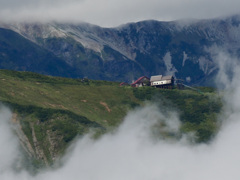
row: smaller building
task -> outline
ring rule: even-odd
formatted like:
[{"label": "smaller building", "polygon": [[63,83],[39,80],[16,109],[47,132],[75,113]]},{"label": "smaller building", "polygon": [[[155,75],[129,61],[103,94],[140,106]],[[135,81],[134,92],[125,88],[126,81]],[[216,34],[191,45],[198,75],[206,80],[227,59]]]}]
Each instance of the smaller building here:
[{"label": "smaller building", "polygon": [[141,77],[135,81],[135,82],[130,85],[133,87],[138,87],[149,86],[150,82],[150,79],[148,77],[144,76]]},{"label": "smaller building", "polygon": [[159,75],[155,76],[151,76],[150,83],[151,81],[151,86],[155,87],[168,89],[172,89],[174,85],[174,77],[172,76],[166,76]]}]

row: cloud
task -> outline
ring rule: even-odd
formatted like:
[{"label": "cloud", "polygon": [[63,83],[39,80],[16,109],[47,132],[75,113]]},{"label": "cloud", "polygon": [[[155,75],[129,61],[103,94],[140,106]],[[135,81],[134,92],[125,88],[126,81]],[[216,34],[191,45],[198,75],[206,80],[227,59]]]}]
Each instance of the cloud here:
[{"label": "cloud", "polygon": [[4,107],[0,104],[0,146],[1,144],[0,153],[0,179],[5,179],[1,177],[9,176],[6,174],[12,174],[13,169],[17,166],[18,161],[20,154],[19,150],[18,152],[18,147],[19,145],[17,137],[13,134],[13,131],[10,124],[11,114],[10,110]]},{"label": "cloud", "polygon": [[164,20],[173,20],[185,18],[211,18],[225,15],[234,14],[239,12],[240,2],[236,0],[207,0],[167,0],[169,1],[161,0],[95,0],[53,0],[49,1],[45,0],[25,0],[21,1],[13,0],[6,1],[0,0],[0,15],[3,21],[52,21],[50,20],[58,21],[64,21],[79,22],[83,21],[103,26],[116,26],[125,23],[149,19]]},{"label": "cloud", "polygon": [[[141,179],[152,180],[162,179],[171,180],[190,180],[194,179],[199,180],[205,179],[210,180],[214,179],[223,180],[227,178],[237,180],[240,174],[238,168],[240,164],[240,158],[238,154],[240,150],[240,142],[237,137],[240,135],[240,123],[238,119],[240,111],[233,111],[230,116],[226,114],[226,122],[216,138],[211,144],[205,144],[193,145],[183,137],[180,141],[168,141],[163,138],[156,141],[154,138],[153,129],[158,122],[172,122],[167,124],[167,131],[173,133],[178,133],[179,124],[178,115],[175,111],[167,111],[155,105],[151,104],[129,113],[124,122],[115,133],[104,135],[99,141],[93,141],[87,136],[79,140],[66,164],[60,169],[54,172],[48,172],[40,175],[39,179],[62,179],[78,177],[80,179],[119,180],[126,179],[137,180]],[[239,103],[233,105],[239,107]]]},{"label": "cloud", "polygon": [[229,179],[234,180],[238,180],[240,175],[239,169],[240,163],[240,141],[238,137],[240,136],[240,123],[239,119],[240,115],[240,71],[239,60],[231,56],[227,51],[215,47],[211,50],[213,58],[219,66],[219,73],[217,81],[226,87],[224,97],[225,108],[220,119],[223,120],[223,125],[215,139],[209,144],[204,144],[192,145],[184,135],[178,140],[166,140],[163,135],[160,139],[155,136],[157,132],[155,128],[161,127],[165,124],[160,130],[171,134],[178,134],[180,123],[177,112],[155,104],[149,104],[128,113],[124,121],[115,132],[106,134],[98,140],[93,140],[87,135],[77,141],[62,161],[64,165],[58,169],[45,171],[33,176],[25,171],[16,172],[13,167],[19,155],[17,139],[12,132],[10,122],[11,112],[0,105],[0,179],[15,180],[60,180],[67,179],[108,180],[119,180],[126,179],[137,180],[141,179],[148,180],[156,180],[160,179],[171,180],[203,180],[214,180],[212,179],[224,180]]}]

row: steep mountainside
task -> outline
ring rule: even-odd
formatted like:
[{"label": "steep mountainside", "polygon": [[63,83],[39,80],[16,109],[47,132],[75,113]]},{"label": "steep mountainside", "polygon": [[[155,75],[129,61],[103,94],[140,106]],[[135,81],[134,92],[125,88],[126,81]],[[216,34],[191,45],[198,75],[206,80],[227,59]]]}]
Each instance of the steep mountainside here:
[{"label": "steep mountainside", "polygon": [[55,76],[76,77],[81,77],[82,75],[80,70],[77,71],[74,67],[69,66],[66,62],[59,58],[54,55],[54,54],[43,48],[14,32],[10,30],[0,28],[0,69],[8,69],[26,71],[31,71],[49,75],[50,74]]},{"label": "steep mountainside", "polygon": [[191,22],[181,21],[166,22],[152,21],[146,21],[128,24],[115,28],[103,28],[85,23],[77,24],[68,24],[50,23],[42,24],[38,23],[34,24],[2,24],[2,27],[10,29],[20,34],[46,50],[52,53],[57,57],[63,60],[71,67],[77,68],[77,73],[90,78],[96,79],[124,81],[130,82],[143,75],[147,76],[161,74],[169,75],[170,74],[182,79],[192,84],[207,84],[212,85],[211,79],[216,73],[218,68],[215,62],[215,55],[212,51],[212,47],[223,47],[228,50],[233,54],[239,56],[240,48],[240,38],[239,34],[240,30],[240,16],[232,16],[232,17],[207,20],[192,20]]}]

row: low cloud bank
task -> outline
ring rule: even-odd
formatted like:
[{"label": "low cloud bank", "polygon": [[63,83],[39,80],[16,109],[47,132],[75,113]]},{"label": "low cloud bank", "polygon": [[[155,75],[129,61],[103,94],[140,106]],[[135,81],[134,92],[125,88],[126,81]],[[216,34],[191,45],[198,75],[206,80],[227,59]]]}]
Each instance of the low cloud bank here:
[{"label": "low cloud bank", "polygon": [[[237,59],[234,59],[226,53],[219,53],[215,58],[219,60],[219,73],[218,80],[231,89],[225,89],[225,110],[220,118],[223,119],[223,125],[215,139],[209,144],[204,144],[192,145],[186,136],[181,137],[177,140],[166,140],[164,136],[160,138],[156,138],[155,130],[160,128],[162,132],[173,134],[178,134],[180,123],[177,112],[168,110],[158,105],[148,104],[131,112],[129,112],[121,126],[115,132],[104,135],[97,141],[92,140],[88,135],[78,140],[71,151],[63,158],[64,165],[59,169],[42,172],[33,177],[24,171],[16,172],[13,168],[19,153],[17,150],[18,143],[10,128],[9,121],[11,115],[10,111],[5,108],[1,107],[0,114],[0,142],[1,146],[0,153],[0,179],[15,180],[45,180],[49,179],[53,180],[70,179],[103,180],[120,180],[124,179],[139,180],[156,180],[160,179],[169,180],[214,180],[212,179],[224,180],[228,179],[235,180],[239,179],[240,175],[239,169],[240,163],[240,158],[239,154],[240,150],[240,123],[239,119],[240,115],[240,67]],[[225,67],[229,67],[227,71]]]},{"label": "low cloud bank", "polygon": [[240,2],[235,0],[200,0],[180,0],[159,1],[155,0],[110,0],[53,0],[49,1],[45,0],[7,0],[0,0],[0,11],[1,21],[9,22],[12,21],[53,21],[76,22],[80,22],[82,21],[109,27],[116,26],[130,22],[134,22],[142,20],[153,19],[166,21],[187,18],[211,18],[239,13]]}]

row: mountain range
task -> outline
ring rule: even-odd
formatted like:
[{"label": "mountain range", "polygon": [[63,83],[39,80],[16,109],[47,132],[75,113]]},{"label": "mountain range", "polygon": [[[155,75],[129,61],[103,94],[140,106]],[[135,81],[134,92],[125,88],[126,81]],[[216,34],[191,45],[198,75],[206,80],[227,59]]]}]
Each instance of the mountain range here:
[{"label": "mountain range", "polygon": [[148,76],[161,74],[166,75],[173,75],[178,79],[183,79],[186,83],[200,85],[207,85],[214,86],[213,80],[218,71],[216,52],[212,49],[219,49],[223,48],[232,55],[238,57],[240,56],[240,16],[236,15],[234,16],[205,20],[184,20],[165,22],[151,20],[134,23],[130,23],[113,28],[105,28],[85,23],[74,24],[68,23],[58,23],[54,22],[50,23],[0,23],[0,69],[6,69],[35,72],[48,75],[77,78],[81,78],[85,77],[90,79],[131,82],[144,75]]}]

